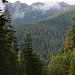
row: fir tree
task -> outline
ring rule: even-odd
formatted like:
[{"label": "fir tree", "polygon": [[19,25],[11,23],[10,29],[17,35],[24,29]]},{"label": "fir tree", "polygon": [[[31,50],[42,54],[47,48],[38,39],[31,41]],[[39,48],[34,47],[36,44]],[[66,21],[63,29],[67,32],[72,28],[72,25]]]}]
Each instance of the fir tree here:
[{"label": "fir tree", "polygon": [[4,3],[8,3],[8,1],[4,0],[1,1]]},{"label": "fir tree", "polygon": [[10,26],[11,20],[8,10],[6,5],[6,8],[4,14],[3,13],[0,17],[0,74],[3,75],[7,75],[11,74],[12,75],[16,75],[17,61],[17,48],[15,44],[15,37],[13,36],[14,32],[11,25]]},{"label": "fir tree", "polygon": [[75,48],[75,17],[72,19],[74,20],[74,24],[71,26],[69,32],[68,30],[68,34],[65,42],[65,51],[72,50],[72,52]]},{"label": "fir tree", "polygon": [[26,38],[25,39],[25,44],[22,50],[21,55],[21,63],[22,69],[20,70],[22,70],[24,74],[31,75],[36,75],[34,74],[38,75],[42,75],[42,65],[43,67],[42,63],[36,53],[33,52],[32,45],[32,40],[30,36],[30,34],[27,34]]},{"label": "fir tree", "polygon": [[75,75],[75,17],[72,19],[74,20],[74,24],[71,26],[69,31],[68,31],[66,40],[64,41],[63,45],[57,55],[52,61],[50,65],[49,72],[50,70],[50,75]]}]

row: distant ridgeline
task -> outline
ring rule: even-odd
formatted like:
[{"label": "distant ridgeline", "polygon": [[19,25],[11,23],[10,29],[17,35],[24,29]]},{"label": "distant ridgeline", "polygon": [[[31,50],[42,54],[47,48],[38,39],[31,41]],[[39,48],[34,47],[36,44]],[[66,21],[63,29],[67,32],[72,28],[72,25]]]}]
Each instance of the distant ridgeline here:
[{"label": "distant ridgeline", "polygon": [[75,9],[71,9],[71,10],[61,13],[60,13],[56,15],[43,20],[38,21],[33,23],[27,24],[25,24],[18,26],[15,28],[16,32],[15,36],[19,37],[18,38],[18,41],[17,39],[19,46],[19,48],[22,49],[22,44],[24,41],[24,35],[28,33],[28,32],[32,35],[33,43],[33,50],[39,52],[40,55],[42,55],[46,63],[49,64],[51,57],[56,55],[57,52],[60,48],[63,41],[66,37],[67,32],[69,28],[72,24],[73,22],[72,17],[74,16],[75,10]]},{"label": "distant ridgeline", "polygon": [[15,26],[26,23],[30,23],[40,20],[45,19],[49,17],[58,14],[56,13],[60,13],[64,11],[68,11],[70,9],[75,8],[75,5],[72,5],[62,2],[51,3],[51,4],[48,2],[45,3],[37,2],[30,5],[28,5],[24,3],[22,3],[18,1],[17,1],[13,3],[9,3],[8,6],[9,11],[12,18],[12,25]]},{"label": "distant ridgeline", "polygon": [[[32,44],[32,39],[30,35],[31,34],[27,34],[24,42],[22,50],[20,52],[19,49],[17,47],[16,37],[14,37],[14,35],[15,31],[14,31],[12,26],[10,25],[11,21],[11,20],[7,6],[6,7],[3,14],[1,15],[0,16],[0,75],[48,75],[48,72],[47,67],[40,58],[39,59],[38,53],[34,53],[33,51]],[[0,0],[4,2],[2,3],[8,2],[5,0]]]},{"label": "distant ridgeline", "polygon": [[[44,20],[43,20],[36,22],[28,24],[24,24],[16,27],[15,29],[17,32],[14,31],[13,26],[10,25],[11,21],[11,19],[9,13],[7,5],[6,7],[3,14],[1,15],[0,16],[0,74],[3,75],[75,75],[75,16],[74,18],[73,15],[74,15],[75,11],[75,9],[73,9],[69,11],[62,13],[56,15],[51,17]],[[6,0],[2,0],[2,3],[6,4],[4,3],[8,2]],[[17,43],[18,42],[19,47],[18,49]],[[46,66],[46,64],[51,64],[48,66]],[[16,37],[18,37],[17,41],[16,42]],[[70,25],[71,25],[72,25],[71,28]],[[72,18],[72,17],[73,17],[73,21]],[[74,24],[73,22],[74,19]],[[66,36],[67,33],[67,38]],[[39,51],[39,56],[38,54]],[[68,31],[68,33],[66,32]],[[44,62],[43,60],[44,58]]]}]

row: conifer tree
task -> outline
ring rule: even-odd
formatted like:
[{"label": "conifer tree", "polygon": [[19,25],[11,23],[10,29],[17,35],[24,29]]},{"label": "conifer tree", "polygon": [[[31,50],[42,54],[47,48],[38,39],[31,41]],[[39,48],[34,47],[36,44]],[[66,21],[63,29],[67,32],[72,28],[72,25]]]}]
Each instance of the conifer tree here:
[{"label": "conifer tree", "polygon": [[50,74],[51,75],[75,75],[75,17],[72,19],[74,20],[74,24],[71,26],[69,31],[68,31],[66,40],[64,41],[63,45],[60,50],[61,51],[58,51],[57,55],[52,61],[49,68]]},{"label": "conifer tree", "polygon": [[8,3],[8,1],[6,0],[2,0],[3,3]]},{"label": "conifer tree", "polygon": [[[5,29],[3,28],[5,24],[5,19],[2,14],[1,16],[0,14],[0,74],[5,75],[3,74],[6,66],[5,63],[6,65],[7,60],[6,55],[7,57],[7,53],[5,52],[6,46],[5,33],[6,35]],[[6,53],[6,54],[5,55],[5,53]]]},{"label": "conifer tree", "polygon": [[10,26],[11,20],[7,7],[7,5],[5,11],[0,17],[0,74],[3,75],[16,75],[17,61],[17,48],[15,44],[15,37],[13,36],[14,32],[11,25]]},{"label": "conifer tree", "polygon": [[71,50],[73,51],[75,48],[75,17],[72,19],[74,20],[74,24],[71,26],[69,31],[68,32],[67,39],[66,37],[65,45],[66,51],[70,49]]},{"label": "conifer tree", "polygon": [[26,38],[25,39],[25,44],[22,50],[21,55],[21,63],[22,69],[20,70],[22,70],[24,74],[31,75],[42,75],[42,65],[43,67],[42,63],[36,53],[33,53],[32,44],[32,40],[30,36],[30,34],[27,34]]}]

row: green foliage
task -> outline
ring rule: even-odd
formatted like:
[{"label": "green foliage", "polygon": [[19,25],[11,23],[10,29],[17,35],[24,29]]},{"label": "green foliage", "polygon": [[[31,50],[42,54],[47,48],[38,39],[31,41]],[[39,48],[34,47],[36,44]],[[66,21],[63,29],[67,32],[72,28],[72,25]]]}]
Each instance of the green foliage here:
[{"label": "green foliage", "polygon": [[57,55],[51,63],[49,68],[50,74],[51,75],[75,75],[75,17],[72,19],[74,20],[74,24],[71,26],[69,31],[68,32],[66,40],[64,41],[64,45],[62,46],[60,50],[57,54]]},{"label": "green foliage", "polygon": [[13,37],[14,32],[11,25],[10,24],[11,21],[10,16],[6,5],[6,8],[4,14],[0,15],[0,74],[3,75],[16,75],[17,73],[16,69],[17,67],[17,49],[15,43],[14,45],[15,41],[15,37]]},{"label": "green foliage", "polygon": [[51,63],[49,68],[50,74],[51,75],[74,75],[75,73],[75,51],[71,52],[71,51],[67,53],[64,53],[61,55],[56,56],[55,58]]},{"label": "green foliage", "polygon": [[[27,34],[26,38],[25,39],[25,45],[24,45],[22,50],[20,54],[21,70],[23,75],[25,74],[28,75],[36,75],[34,74],[38,75],[42,75],[43,63],[42,62],[36,53],[33,53],[32,44],[32,40],[30,36],[30,34]],[[45,72],[44,70],[43,72]]]},{"label": "green foliage", "polygon": [[[71,24],[69,20],[67,22],[67,18],[66,15],[70,13],[69,17],[73,15],[72,14],[75,10],[75,9],[71,11],[65,13],[59,14],[53,17],[51,17],[45,20],[36,22],[35,23],[23,25],[22,27],[20,26],[16,28],[17,32],[16,36],[20,37],[19,38],[18,40],[23,42],[18,43],[20,44],[25,43],[24,45],[20,45],[20,50],[22,46],[23,48],[19,53],[17,58],[17,49],[18,51],[16,44],[15,37],[13,36],[14,32],[11,25],[10,26],[11,20],[7,7],[4,13],[5,14],[0,15],[0,74],[3,75],[75,75],[75,16],[73,19],[74,20],[74,24],[71,26],[69,31],[68,32],[67,37],[63,44],[61,48],[58,52],[56,56],[54,56],[59,48],[67,30],[70,25],[68,26],[63,26],[66,24]],[[42,54],[45,60],[47,60],[46,63],[49,63],[50,57],[52,61],[50,64],[49,70],[48,72],[48,68],[38,56],[38,54],[34,52],[33,53],[33,49],[39,52],[41,57]],[[32,39],[30,35],[31,34],[27,34],[25,38],[21,37],[29,31],[32,35],[33,33],[33,45],[32,43]],[[64,20],[64,21],[62,20],[63,18]],[[66,31],[63,30],[67,29],[66,30]],[[64,18],[65,15],[65,19]],[[59,22],[60,20],[60,24]]]},{"label": "green foliage", "polygon": [[75,11],[75,9],[72,9],[72,10],[65,12],[64,12],[60,14],[60,13],[54,16],[48,18],[44,20],[40,20],[40,21],[28,24],[25,24],[18,26],[15,28],[16,32],[17,33],[14,35],[18,37],[18,41],[17,39],[19,46],[19,48],[22,49],[22,43],[24,43],[24,35],[27,34],[28,31],[32,36],[33,42],[33,50],[38,52],[39,54],[43,56],[44,59],[47,64],[50,62],[50,58],[53,56],[55,56],[57,52],[60,48],[63,41],[66,37],[67,30],[68,30],[73,21],[72,20],[73,14]]},{"label": "green foliage", "polygon": [[10,26],[11,20],[8,10],[7,5],[4,13],[5,14],[0,15],[0,74],[3,75],[48,75],[47,72],[47,66],[44,66],[43,62],[40,59],[37,54],[38,53],[34,53],[32,47],[32,37],[31,39],[30,34],[27,34],[26,38],[25,39],[25,46],[24,44],[23,48],[21,52],[20,51],[17,58],[17,52],[18,50],[16,44],[16,39],[13,35],[15,31],[13,31],[11,24]]}]

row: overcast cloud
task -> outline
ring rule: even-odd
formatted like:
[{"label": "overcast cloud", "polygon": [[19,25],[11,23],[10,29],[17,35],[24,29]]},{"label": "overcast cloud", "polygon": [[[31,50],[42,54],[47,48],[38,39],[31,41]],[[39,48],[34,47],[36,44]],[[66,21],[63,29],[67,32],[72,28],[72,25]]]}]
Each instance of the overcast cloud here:
[{"label": "overcast cloud", "polygon": [[27,3],[29,5],[36,2],[42,2],[49,1],[52,2],[50,1],[55,2],[65,2],[71,4],[75,4],[75,0],[52,0],[54,1],[50,0],[9,0],[7,1],[12,2],[19,1],[23,3]]}]

